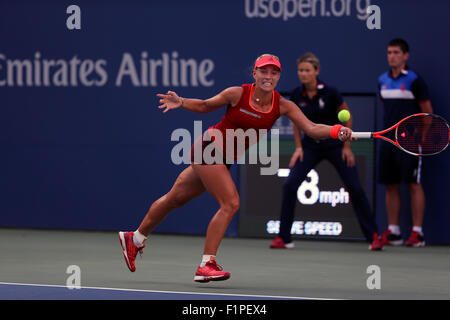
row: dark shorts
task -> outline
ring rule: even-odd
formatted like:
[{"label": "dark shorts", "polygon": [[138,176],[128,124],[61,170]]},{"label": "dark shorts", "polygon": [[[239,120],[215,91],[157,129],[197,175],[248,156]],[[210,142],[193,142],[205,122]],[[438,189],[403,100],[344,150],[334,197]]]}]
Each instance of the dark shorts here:
[{"label": "dark shorts", "polygon": [[[194,143],[191,147],[190,152],[190,159],[192,164],[208,165],[223,164],[229,169],[233,163],[228,163],[221,153],[216,148],[213,141],[204,141],[200,136]],[[204,152],[206,147],[211,147],[207,151],[213,150],[210,152]],[[197,158],[194,156],[197,151]]]},{"label": "dark shorts", "polygon": [[384,184],[417,183],[421,183],[422,167],[422,157],[414,156],[402,151],[394,146],[384,142],[380,149],[378,176],[378,182]]}]

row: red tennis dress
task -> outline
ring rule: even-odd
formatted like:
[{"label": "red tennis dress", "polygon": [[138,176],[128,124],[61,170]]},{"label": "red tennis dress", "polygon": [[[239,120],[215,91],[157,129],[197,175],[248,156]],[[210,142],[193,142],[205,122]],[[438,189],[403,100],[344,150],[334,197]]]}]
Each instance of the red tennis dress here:
[{"label": "red tennis dress", "polygon": [[193,145],[191,149],[191,162],[199,164],[231,164],[235,160],[241,157],[250,146],[258,142],[272,127],[280,115],[280,94],[273,89],[272,106],[266,113],[255,108],[251,104],[251,99],[255,86],[254,84],[242,84],[243,91],[240,100],[236,106],[228,106],[225,115],[219,123],[209,128]]}]

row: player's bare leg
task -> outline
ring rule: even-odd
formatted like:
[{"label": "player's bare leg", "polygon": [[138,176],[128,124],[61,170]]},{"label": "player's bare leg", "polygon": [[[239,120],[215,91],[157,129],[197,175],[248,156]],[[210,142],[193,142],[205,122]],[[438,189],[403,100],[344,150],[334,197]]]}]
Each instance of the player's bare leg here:
[{"label": "player's bare leg", "polygon": [[215,257],[219,246],[222,240],[228,226],[239,207],[239,196],[234,183],[228,170],[225,165],[193,165],[194,170],[202,180],[203,184],[207,190],[218,202],[220,207],[211,220],[208,227],[206,235],[204,250],[202,261],[195,274],[194,281],[201,282],[218,281],[225,280],[230,278],[230,273],[225,271],[217,265]]},{"label": "player's bare leg", "polygon": [[201,194],[205,191],[202,182],[190,166],[181,173],[176,180],[171,190],[166,194],[154,202],[147,213],[137,231],[133,232],[119,232],[119,238],[122,248],[124,258],[129,270],[133,272],[136,270],[135,263],[136,257],[138,253],[142,253],[142,249],[145,248],[145,241],[150,233],[172,210],[181,206],[192,199]]},{"label": "player's bare leg", "polygon": [[178,176],[171,190],[153,203],[140,225],[138,229],[141,234],[148,236],[150,233],[172,210],[182,206],[186,203],[203,193],[205,189],[200,179],[191,166],[189,166]]},{"label": "player's bare leg", "polygon": [[205,243],[204,254],[212,255],[216,255],[219,246],[228,226],[237,210],[239,209],[239,196],[229,171],[225,165],[193,165],[195,171],[201,179],[206,189],[218,202],[220,207],[211,220],[207,230]]}]

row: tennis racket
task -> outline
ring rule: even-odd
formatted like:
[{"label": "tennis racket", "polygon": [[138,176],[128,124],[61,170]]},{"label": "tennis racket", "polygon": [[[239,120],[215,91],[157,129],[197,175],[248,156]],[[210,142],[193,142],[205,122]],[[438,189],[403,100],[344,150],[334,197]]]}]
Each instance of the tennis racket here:
[{"label": "tennis racket", "polygon": [[[446,120],[438,115],[427,113],[417,113],[403,119],[391,127],[385,130],[377,132],[353,132],[351,137],[362,139],[366,139],[379,138],[391,143],[402,150],[410,154],[417,156],[434,155],[443,151],[448,147],[450,139],[450,128]],[[392,140],[385,135],[389,133],[394,133],[394,137]]]}]

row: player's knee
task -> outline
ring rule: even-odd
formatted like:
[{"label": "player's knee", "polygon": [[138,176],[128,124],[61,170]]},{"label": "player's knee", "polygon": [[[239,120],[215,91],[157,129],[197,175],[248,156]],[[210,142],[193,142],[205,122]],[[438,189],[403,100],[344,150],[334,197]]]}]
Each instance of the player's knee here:
[{"label": "player's knee", "polygon": [[240,206],[240,199],[238,195],[231,197],[222,203],[221,206],[222,211],[230,215],[233,215],[239,210]]}]

